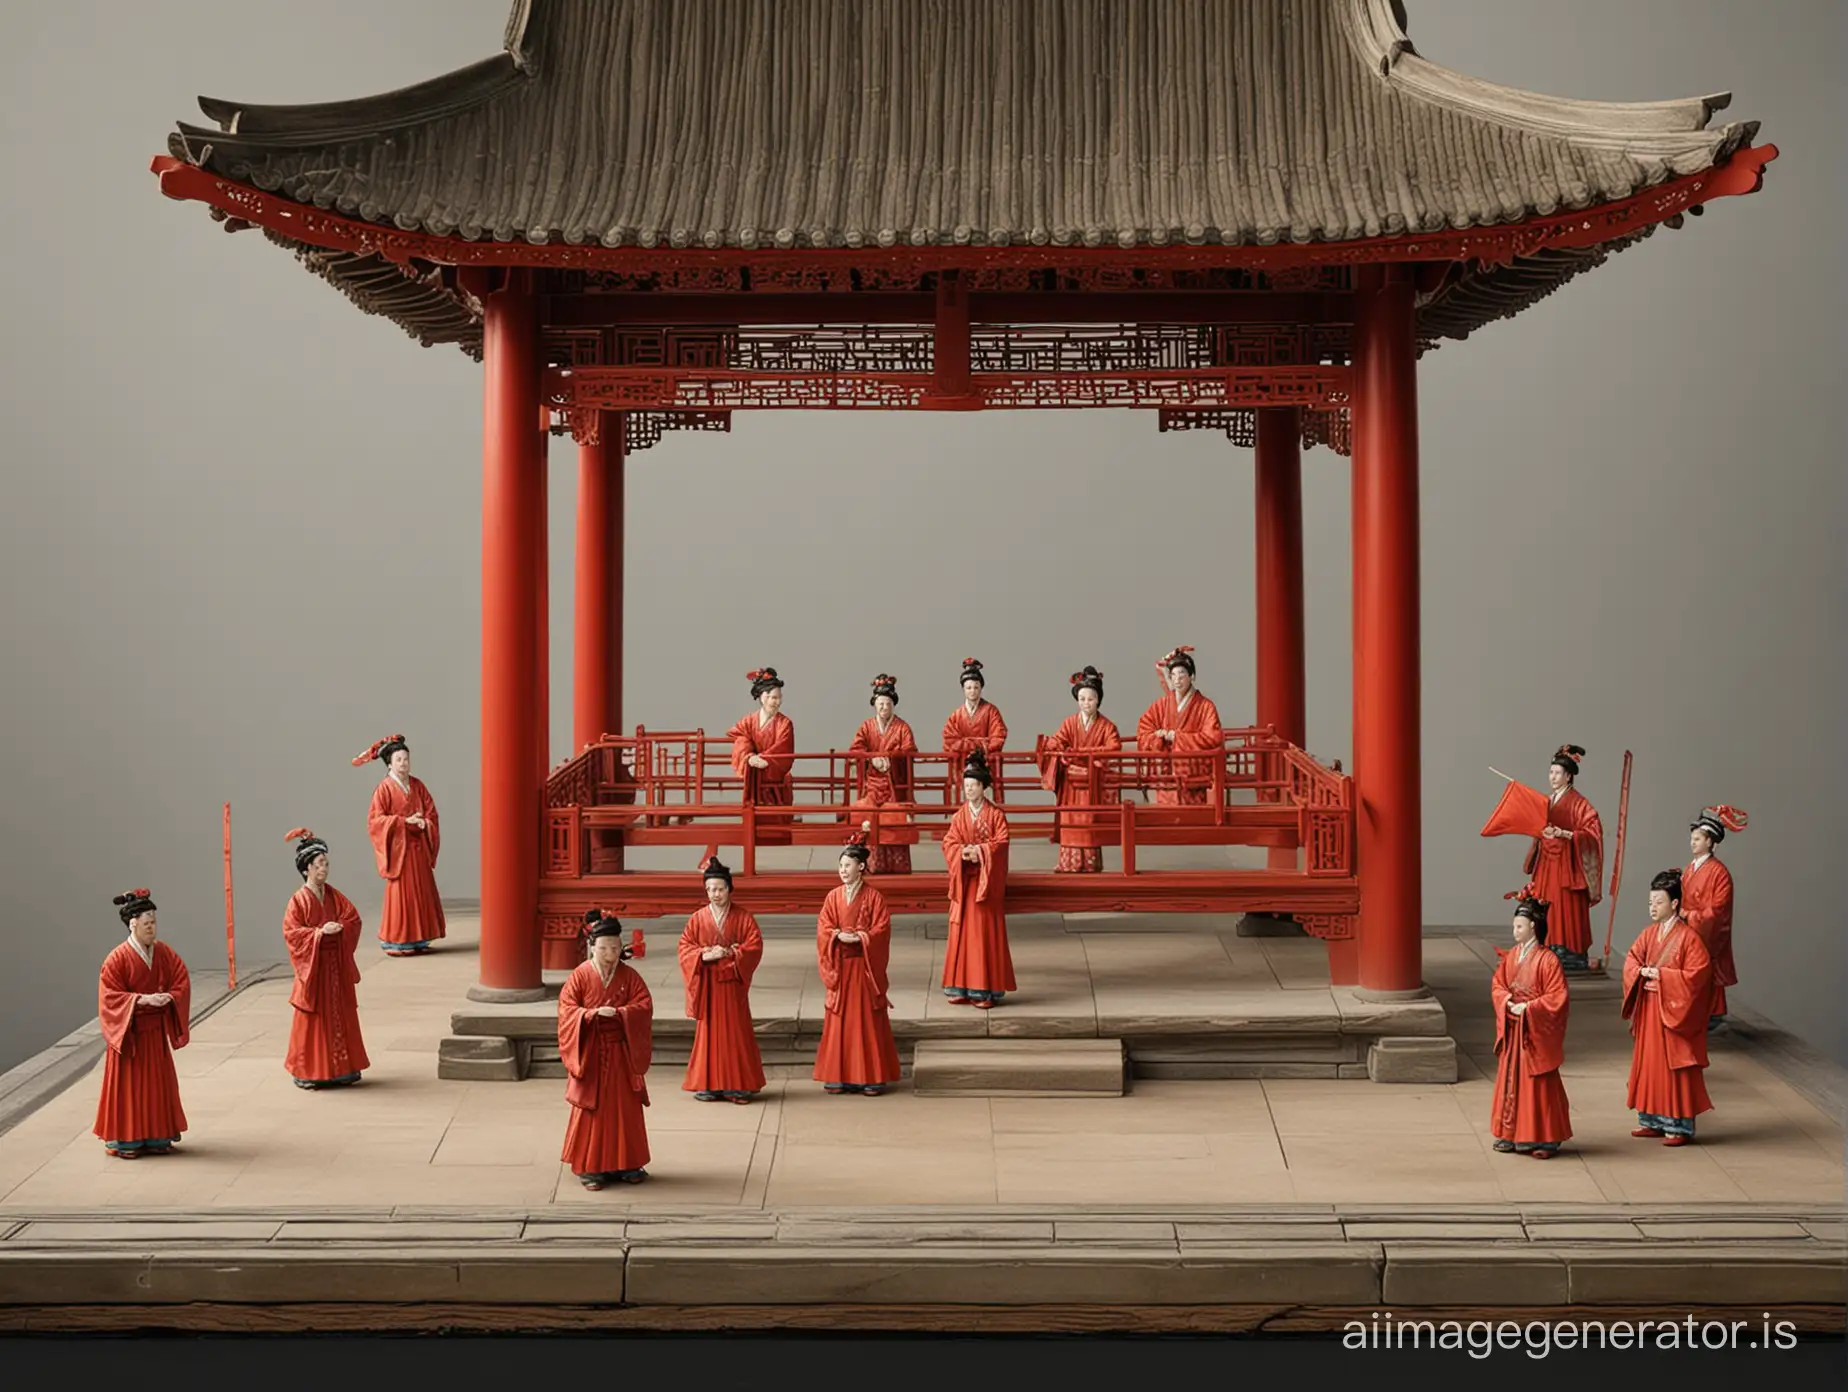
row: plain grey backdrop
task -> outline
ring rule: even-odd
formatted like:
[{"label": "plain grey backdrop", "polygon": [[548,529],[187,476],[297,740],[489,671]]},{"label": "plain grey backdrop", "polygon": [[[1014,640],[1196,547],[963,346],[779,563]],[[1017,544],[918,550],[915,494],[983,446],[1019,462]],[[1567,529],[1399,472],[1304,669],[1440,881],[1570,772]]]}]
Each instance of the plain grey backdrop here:
[{"label": "plain grey backdrop", "polygon": [[[152,886],[166,935],[197,969],[224,965],[221,805],[232,803],[240,967],[280,958],[279,914],[298,881],[282,834],[301,823],[332,839],[334,878],[374,923],[380,896],[363,825],[377,770],[347,763],[377,737],[403,730],[444,814],[443,893],[477,893],[480,368],[368,317],[255,232],[227,238],[199,206],[163,200],[147,165],[199,94],[275,104],[357,97],[422,80],[497,52],[507,0],[67,0],[57,5],[6,5],[4,188],[4,797],[0,1069],[53,1041],[94,1012],[96,964],[121,935],[112,894]],[[1738,881],[1736,997],[1838,1056],[1844,1052],[1841,821],[1843,302],[1844,5],[1826,0],[1410,0],[1410,35],[1429,59],[1494,81],[1585,99],[1651,100],[1729,91],[1781,151],[1763,191],[1657,235],[1521,315],[1422,360],[1425,899],[1428,923],[1501,923],[1524,846],[1477,836],[1501,789],[1491,764],[1539,785],[1560,742],[1588,747],[1581,783],[1614,837],[1622,753],[1635,752],[1629,852],[1615,945],[1621,953],[1642,923],[1649,874],[1685,862],[1687,821],[1716,800],[1746,808],[1752,824],[1723,848]],[[899,675],[902,713],[930,741],[955,701],[960,658],[985,660],[993,697],[1024,745],[1071,711],[1066,674],[1088,662],[1106,672],[1106,712],[1129,725],[1154,693],[1153,657],[1185,641],[1229,724],[1253,717],[1252,461],[1218,435],[1157,433],[1151,412],[739,414],[732,435],[680,434],[629,461],[626,719],[720,731],[750,706],[745,670],[775,664],[804,750],[846,745],[877,672]],[[1310,749],[1323,758],[1350,757],[1347,463],[1318,449],[1305,455]],[[568,750],[574,448],[562,439],[551,454],[552,749]]]}]

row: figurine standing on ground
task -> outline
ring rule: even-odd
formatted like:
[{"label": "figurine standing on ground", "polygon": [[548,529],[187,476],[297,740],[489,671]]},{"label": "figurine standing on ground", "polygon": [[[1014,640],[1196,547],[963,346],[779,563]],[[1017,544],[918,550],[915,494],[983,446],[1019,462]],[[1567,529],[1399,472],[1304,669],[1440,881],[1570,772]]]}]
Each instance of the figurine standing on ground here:
[{"label": "figurine standing on ground", "polygon": [[191,991],[189,972],[175,950],[158,940],[157,911],[146,887],[113,898],[128,936],[104,958],[99,977],[99,1019],[105,1044],[103,1076],[94,1129],[110,1154],[126,1160],[170,1152],[187,1128],[172,1052],[187,1045],[190,1035]]},{"label": "figurine standing on ground", "polygon": [[1017,989],[1007,936],[1006,901],[1009,831],[1005,813],[987,797],[993,780],[980,748],[969,754],[963,777],[964,801],[950,821],[941,841],[948,871],[949,918],[942,987],[951,1004],[987,1009],[1001,1003],[1006,993]]},{"label": "figurine standing on ground", "polygon": [[1724,839],[1728,830],[1741,831],[1747,826],[1746,814],[1728,805],[1706,808],[1690,826],[1690,847],[1693,858],[1683,874],[1683,916],[1705,945],[1713,966],[1713,996],[1709,1011],[1709,1030],[1724,1024],[1727,1011],[1726,988],[1737,984],[1732,948],[1734,885],[1729,870],[1714,854],[1715,847]]},{"label": "figurine standing on ground", "polygon": [[350,899],[328,883],[329,851],[327,843],[305,828],[297,828],[284,838],[296,843],[295,865],[305,884],[291,897],[283,918],[283,934],[295,972],[290,1001],[293,1015],[285,1066],[298,1087],[311,1090],[354,1084],[370,1065],[360,1029],[356,987],[361,978],[355,955],[364,921]]},{"label": "figurine standing on ground", "polygon": [[[1043,742],[1039,755],[1043,786],[1054,794],[1061,808],[1112,801],[1115,786],[1107,768],[1099,761],[1096,795],[1092,797],[1090,772],[1096,755],[1120,753],[1123,741],[1115,724],[1100,713],[1103,692],[1102,673],[1089,666],[1071,676],[1072,694],[1078,705],[1078,712],[1064,720],[1056,733]],[[1059,812],[1051,838],[1060,846],[1058,872],[1098,872],[1102,871],[1102,847],[1112,839],[1106,827],[1114,820],[1099,812]]]},{"label": "figurine standing on ground", "polygon": [[380,874],[386,883],[378,937],[386,953],[397,958],[428,952],[432,944],[446,936],[445,917],[433,871],[440,851],[440,825],[437,808],[425,784],[410,774],[410,752],[402,734],[382,739],[351,761],[356,768],[376,758],[386,764],[386,775],[375,790],[368,813],[368,831]]},{"label": "figurine standing on ground", "polygon": [[787,807],[793,803],[793,762],[795,751],[794,723],[780,711],[784,682],[773,668],[767,667],[747,673],[753,698],[759,702],[759,710],[741,719],[728,730],[726,737],[733,742],[731,768],[744,780],[743,801],[760,809],[756,815],[757,844],[789,845],[791,814],[765,814],[760,810],[767,807]]},{"label": "figurine standing on ground", "polygon": [[849,840],[839,859],[840,886],[829,893],[818,916],[817,943],[819,972],[826,991],[823,1030],[813,1075],[830,1094],[855,1093],[878,1095],[900,1079],[901,1068],[889,1016],[889,965],[892,918],[883,896],[865,880],[869,853],[861,835]]},{"label": "figurine standing on ground", "polygon": [[713,856],[703,869],[709,904],[690,916],[679,942],[678,954],[686,987],[686,1014],[697,1021],[694,1043],[683,1088],[702,1101],[728,1100],[744,1105],[765,1088],[766,1078],[755,1033],[749,997],[750,983],[763,954],[763,939],[752,913],[732,903],[732,873]]},{"label": "figurine standing on ground", "polygon": [[1568,1099],[1560,1076],[1570,1000],[1564,971],[1555,954],[1546,951],[1548,907],[1531,886],[1509,897],[1517,899],[1512,926],[1514,948],[1503,953],[1491,982],[1491,996],[1496,1018],[1497,1070],[1491,1120],[1494,1149],[1549,1160],[1572,1135]]},{"label": "figurine standing on ground", "polygon": [[559,992],[557,1033],[560,1057],[567,1074],[566,1100],[571,1109],[561,1158],[588,1190],[601,1190],[608,1182],[641,1183],[650,1157],[644,1110],[650,1103],[644,1077],[651,1063],[653,1002],[644,978],[626,963],[633,953],[622,944],[622,924],[606,911],[586,912],[588,960],[575,967]]},{"label": "figurine standing on ground", "polygon": [[1566,967],[1586,969],[1591,942],[1590,908],[1601,901],[1604,857],[1604,839],[1600,816],[1574,785],[1586,752],[1581,746],[1564,745],[1555,753],[1549,768],[1550,793],[1546,826],[1532,844],[1523,868],[1549,906],[1551,947]]},{"label": "figurine standing on ground", "polygon": [[[874,680],[871,701],[875,715],[860,725],[850,746],[850,752],[865,756],[858,764],[858,793],[854,808],[876,807],[888,803],[914,803],[913,758],[919,750],[911,727],[894,713],[898,698],[895,678],[883,673]],[[873,852],[869,871],[875,874],[908,873],[912,871],[911,846],[918,841],[918,830],[905,813],[889,813],[879,818],[878,848]]]},{"label": "figurine standing on ground", "polygon": [[[1155,755],[1202,754],[1223,755],[1224,737],[1220,716],[1213,702],[1194,687],[1196,668],[1191,646],[1179,646],[1157,661],[1158,670],[1169,690],[1146,710],[1139,721],[1136,739],[1138,753]],[[1172,785],[1157,788],[1154,800],[1157,805],[1207,804],[1212,780],[1212,758],[1174,759],[1171,767]]]},{"label": "figurine standing on ground", "polygon": [[[999,709],[986,700],[983,664],[974,658],[964,658],[960,679],[965,699],[946,720],[942,737],[947,769],[953,771],[965,764],[972,753],[979,750],[990,767],[998,766],[1005,750],[1008,728]],[[1000,800],[1000,789],[992,790],[996,801]]]},{"label": "figurine standing on ground", "polygon": [[1712,987],[1712,964],[1700,937],[1681,916],[1682,884],[1680,871],[1666,870],[1653,878],[1650,895],[1650,924],[1631,946],[1623,969],[1623,1017],[1629,1020],[1634,1042],[1626,1105],[1639,1113],[1633,1137],[1662,1138],[1665,1145],[1680,1146],[1693,1142],[1696,1116],[1713,1109],[1703,1078],[1708,1059],[1706,1034]]}]

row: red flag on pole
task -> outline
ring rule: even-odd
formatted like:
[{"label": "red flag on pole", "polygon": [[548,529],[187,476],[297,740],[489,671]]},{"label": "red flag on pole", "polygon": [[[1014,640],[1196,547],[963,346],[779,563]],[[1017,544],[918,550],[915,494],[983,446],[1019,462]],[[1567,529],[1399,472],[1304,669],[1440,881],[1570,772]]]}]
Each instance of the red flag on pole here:
[{"label": "red flag on pole", "polygon": [[233,903],[231,829],[231,814],[230,805],[227,801],[223,810],[223,845],[227,953],[228,967],[228,988],[235,989],[236,984],[234,916]]},{"label": "red flag on pole", "polygon": [[1501,775],[1506,781],[1503,795],[1480,834],[1484,837],[1515,835],[1535,838],[1542,833],[1547,823],[1548,800],[1544,793]]},{"label": "red flag on pole", "polygon": [[1610,908],[1602,959],[1593,964],[1594,969],[1603,969],[1610,960],[1618,894],[1622,871],[1627,823],[1627,810],[1631,786],[1632,752],[1626,751],[1624,758],[1616,841],[1613,859],[1610,889]]}]

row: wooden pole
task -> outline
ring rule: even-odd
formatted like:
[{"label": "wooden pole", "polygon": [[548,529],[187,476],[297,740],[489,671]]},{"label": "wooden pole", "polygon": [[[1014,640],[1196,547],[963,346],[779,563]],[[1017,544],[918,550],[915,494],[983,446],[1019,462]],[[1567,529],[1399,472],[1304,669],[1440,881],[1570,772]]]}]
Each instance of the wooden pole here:
[{"label": "wooden pole", "polygon": [[1624,758],[1616,842],[1610,886],[1610,903],[1606,935],[1602,957],[1592,964],[1595,970],[1606,970],[1610,961],[1617,902],[1622,873],[1627,824],[1627,813],[1631,783],[1633,751],[1626,751]]},{"label": "wooden pole", "polygon": [[236,989],[234,909],[233,894],[231,828],[231,809],[228,801],[223,808],[223,842],[228,988]]}]

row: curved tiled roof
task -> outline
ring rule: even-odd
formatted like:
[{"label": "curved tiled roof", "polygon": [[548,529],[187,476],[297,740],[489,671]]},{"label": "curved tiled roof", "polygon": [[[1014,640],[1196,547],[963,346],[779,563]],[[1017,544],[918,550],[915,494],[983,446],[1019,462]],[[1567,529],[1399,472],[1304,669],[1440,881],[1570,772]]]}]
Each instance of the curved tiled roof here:
[{"label": "curved tiled roof", "polygon": [[[176,157],[288,199],[398,229],[478,240],[676,248],[835,248],[901,246],[1129,247],[1333,242],[1493,225],[1606,203],[1713,166],[1753,139],[1757,123],[1709,124],[1728,95],[1637,105],[1564,100],[1500,87],[1437,67],[1412,50],[1397,0],[518,0],[499,56],[417,86],[361,100],[284,108],[202,99],[217,129],[182,124],[169,143]],[[1489,298],[1496,318],[1529,301]]]}]

